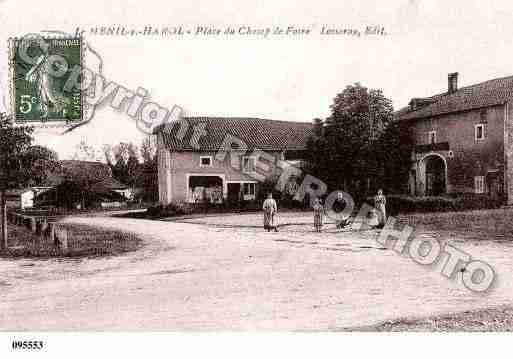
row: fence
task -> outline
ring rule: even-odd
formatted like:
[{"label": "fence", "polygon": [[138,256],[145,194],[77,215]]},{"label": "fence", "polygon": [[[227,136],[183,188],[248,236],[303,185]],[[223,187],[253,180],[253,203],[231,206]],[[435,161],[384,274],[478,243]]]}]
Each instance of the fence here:
[{"label": "fence", "polygon": [[34,234],[34,243],[33,244],[36,249],[40,247],[42,241],[49,241],[63,254],[67,253],[69,248],[68,241],[68,230],[63,226],[58,224],[56,221],[62,217],[50,216],[44,216],[43,213],[34,213],[26,214],[28,213],[7,212],[7,218],[8,222],[13,225],[22,226]]}]

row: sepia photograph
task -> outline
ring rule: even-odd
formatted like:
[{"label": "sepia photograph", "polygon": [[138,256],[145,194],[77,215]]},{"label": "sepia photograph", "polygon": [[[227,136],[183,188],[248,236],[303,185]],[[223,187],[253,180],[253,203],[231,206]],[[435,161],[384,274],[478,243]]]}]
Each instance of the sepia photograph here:
[{"label": "sepia photograph", "polygon": [[513,332],[513,68],[513,4],[507,1],[374,0],[356,1],[176,1],[94,0],[73,2],[0,0],[0,356],[10,357],[30,353],[50,358],[118,355],[168,357],[301,357],[343,355],[432,357],[441,353],[470,357],[499,355]]}]

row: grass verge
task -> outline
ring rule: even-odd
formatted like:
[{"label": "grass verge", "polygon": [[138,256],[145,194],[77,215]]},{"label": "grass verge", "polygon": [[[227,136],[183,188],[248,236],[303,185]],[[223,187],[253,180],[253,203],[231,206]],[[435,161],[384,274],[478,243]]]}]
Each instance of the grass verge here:
[{"label": "grass verge", "polygon": [[406,331],[427,332],[458,332],[462,331],[469,332],[509,332],[513,331],[513,307],[508,306],[499,307],[468,311],[424,318],[420,319],[399,319],[385,322],[372,326],[357,328],[349,328],[348,331],[379,332],[402,332]]},{"label": "grass verge", "polygon": [[420,231],[431,231],[451,237],[457,237],[467,240],[488,240],[505,243],[513,243],[513,209],[509,208],[502,208],[500,209],[477,210],[462,212],[429,213],[421,214],[406,214],[398,216],[400,223],[409,225]]},{"label": "grass verge", "polygon": [[142,241],[136,236],[130,233],[81,225],[71,224],[60,224],[61,227],[65,228],[68,233],[68,249],[64,250],[61,246],[48,238],[41,238],[23,227],[8,225],[8,248],[7,252],[2,254],[1,257],[21,258],[22,257],[38,257],[42,258],[57,257],[83,257],[106,256],[117,255],[138,249],[142,246]]}]

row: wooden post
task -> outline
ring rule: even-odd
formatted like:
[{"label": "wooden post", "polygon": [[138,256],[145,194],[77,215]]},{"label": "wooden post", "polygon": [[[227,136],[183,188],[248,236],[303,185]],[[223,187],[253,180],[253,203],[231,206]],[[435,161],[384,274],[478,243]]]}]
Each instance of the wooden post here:
[{"label": "wooden post", "polygon": [[41,235],[42,231],[41,230],[42,221],[40,220],[36,220],[35,230],[35,234],[37,235]]},{"label": "wooden post", "polygon": [[7,233],[6,212],[6,200],[5,189],[0,190],[0,223],[1,221],[0,230],[0,251],[3,252],[7,249]]},{"label": "wooden post", "polygon": [[42,219],[40,223],[40,232],[41,238],[45,238],[48,231],[48,223],[46,219]]},{"label": "wooden post", "polygon": [[68,252],[68,231],[65,229],[63,229],[62,235],[62,248],[65,254],[66,253]]},{"label": "wooden post", "polygon": [[35,249],[39,251],[41,242],[41,238],[38,236],[39,232],[40,226],[39,222],[34,218],[31,219],[32,229],[33,227],[32,232],[36,235],[34,239],[34,243]]},{"label": "wooden post", "polygon": [[32,233],[36,233],[36,221],[35,217],[30,217],[30,229]]},{"label": "wooden post", "polygon": [[59,243],[60,241],[60,246],[61,250],[63,253],[67,253],[68,251],[68,232],[65,228],[61,227],[59,227],[57,231],[58,237]]},{"label": "wooden post", "polygon": [[56,236],[56,234],[55,227],[56,227],[55,223],[50,222],[48,225],[49,240],[54,243],[54,245],[58,247],[59,246],[59,242]]}]

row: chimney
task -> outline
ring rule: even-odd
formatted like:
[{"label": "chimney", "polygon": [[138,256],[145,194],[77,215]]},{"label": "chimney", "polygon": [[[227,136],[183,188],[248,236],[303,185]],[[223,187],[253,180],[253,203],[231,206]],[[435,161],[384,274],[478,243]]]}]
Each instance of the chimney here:
[{"label": "chimney", "polygon": [[448,74],[448,93],[451,94],[457,91],[458,89],[458,72],[454,72],[456,73],[452,73]]},{"label": "chimney", "polygon": [[412,111],[416,111],[418,107],[418,99],[416,98],[412,98],[409,104],[410,108]]}]

